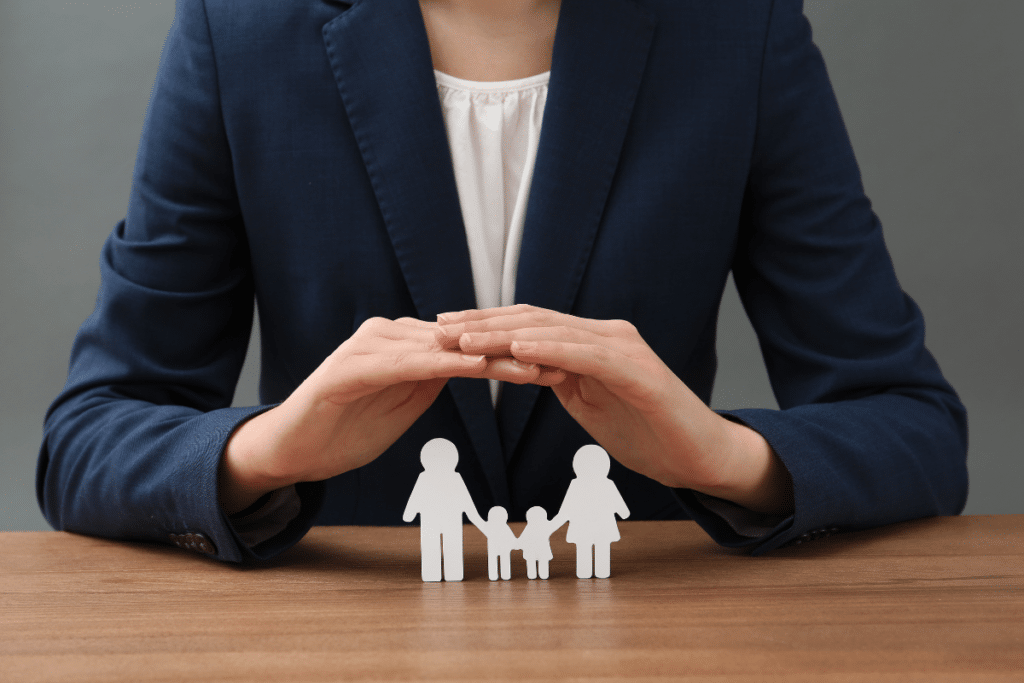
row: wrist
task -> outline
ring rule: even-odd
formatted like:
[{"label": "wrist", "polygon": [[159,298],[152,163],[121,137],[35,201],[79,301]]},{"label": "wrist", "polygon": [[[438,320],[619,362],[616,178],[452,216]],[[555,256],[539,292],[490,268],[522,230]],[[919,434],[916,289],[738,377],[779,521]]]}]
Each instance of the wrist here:
[{"label": "wrist", "polygon": [[723,440],[724,462],[721,478],[713,485],[696,489],[706,494],[731,501],[755,512],[777,514],[790,514],[794,509],[793,486],[792,478],[782,461],[764,438],[759,433],[743,424],[722,418],[725,435]]},{"label": "wrist", "polygon": [[218,468],[218,501],[222,509],[228,514],[234,514],[249,507],[266,494],[295,482],[270,475],[262,465],[270,459],[264,451],[268,442],[265,432],[265,421],[272,419],[267,417],[272,410],[257,416],[239,426],[228,440]]}]

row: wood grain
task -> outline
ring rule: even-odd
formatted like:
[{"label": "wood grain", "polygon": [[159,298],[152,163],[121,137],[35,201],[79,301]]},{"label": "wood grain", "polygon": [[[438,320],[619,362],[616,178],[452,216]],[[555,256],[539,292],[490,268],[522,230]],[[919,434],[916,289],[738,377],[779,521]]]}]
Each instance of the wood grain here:
[{"label": "wood grain", "polygon": [[692,522],[622,522],[622,541],[613,545],[612,579],[576,580],[574,550],[556,533],[550,581],[529,581],[515,554],[512,582],[487,581],[485,540],[472,526],[466,529],[466,581],[425,585],[420,581],[417,528],[319,527],[273,564],[237,568],[169,547],[122,543],[57,532],[0,533],[0,681],[75,681],[596,680],[977,681],[1024,680],[1024,515],[929,519],[828,538],[754,558],[718,547]]}]

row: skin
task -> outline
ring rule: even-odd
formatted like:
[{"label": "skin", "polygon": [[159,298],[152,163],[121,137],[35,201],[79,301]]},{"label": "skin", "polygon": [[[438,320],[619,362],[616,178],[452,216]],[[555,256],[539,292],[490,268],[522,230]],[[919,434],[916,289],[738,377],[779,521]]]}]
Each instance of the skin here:
[{"label": "skin", "polygon": [[478,81],[500,81],[524,78],[550,70],[552,50],[560,5],[559,0],[420,0],[434,68],[455,77]]},{"label": "skin", "polygon": [[355,469],[377,458],[431,405],[449,377],[476,377],[549,386],[570,415],[619,463],[668,486],[693,489],[763,512],[786,513],[793,510],[792,481],[780,459],[757,432],[723,418],[709,409],[655,354],[629,322],[585,319],[521,304],[513,307],[445,313],[434,323],[411,319],[367,321],[311,374],[282,404],[244,423],[229,440],[220,467],[220,501],[229,514],[246,508],[267,492],[298,482],[322,480]]},{"label": "skin", "polygon": [[790,513],[793,506],[791,477],[779,458],[757,431],[719,416],[700,400],[653,352],[633,325],[623,320],[593,320],[524,305],[448,313],[439,316],[438,341],[445,348],[459,348],[462,352],[498,357],[507,355],[523,362],[563,371],[567,378],[551,387],[569,414],[618,462],[667,486],[688,488],[732,501],[758,512]]},{"label": "skin", "polygon": [[[377,318],[366,321],[352,337],[338,347],[282,404],[242,424],[228,441],[219,471],[219,504],[230,514],[245,509],[267,492],[299,482],[324,480],[377,459],[429,407],[450,377],[473,377],[551,386],[564,407],[610,455],[626,466],[669,486],[689,488],[732,501],[759,512],[789,512],[793,509],[792,480],[776,454],[757,432],[716,415],[653,353],[633,326],[624,321],[590,320],[525,306],[442,314],[436,323],[406,318],[393,321]],[[511,80],[549,71],[560,2],[556,0],[420,0],[434,68],[460,78],[482,81]]]},{"label": "skin", "polygon": [[487,359],[481,354],[468,354],[442,346],[435,323],[406,318],[393,321],[375,317],[366,321],[349,339],[339,346],[284,402],[244,423],[229,439],[219,469],[219,497],[222,508],[230,514],[244,509],[268,492],[302,481],[318,481],[355,469],[379,457],[431,405],[450,377],[478,377],[516,383],[532,382],[544,385],[564,380],[564,374],[522,362],[509,356]]}]

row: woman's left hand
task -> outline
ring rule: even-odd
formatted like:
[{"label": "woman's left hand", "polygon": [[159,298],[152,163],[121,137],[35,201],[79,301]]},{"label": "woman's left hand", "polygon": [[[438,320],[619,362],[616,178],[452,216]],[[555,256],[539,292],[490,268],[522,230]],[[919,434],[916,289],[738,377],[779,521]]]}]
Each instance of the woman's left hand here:
[{"label": "woman's left hand", "polygon": [[626,321],[585,319],[523,304],[509,307],[448,313],[438,316],[438,338],[445,347],[460,346],[463,353],[496,357],[507,356],[548,368],[538,383],[549,385],[570,415],[621,464],[668,486],[689,488],[723,498],[759,512],[790,512],[793,506],[791,477],[778,457],[759,433],[716,414],[695,395],[648,346],[634,326]]}]

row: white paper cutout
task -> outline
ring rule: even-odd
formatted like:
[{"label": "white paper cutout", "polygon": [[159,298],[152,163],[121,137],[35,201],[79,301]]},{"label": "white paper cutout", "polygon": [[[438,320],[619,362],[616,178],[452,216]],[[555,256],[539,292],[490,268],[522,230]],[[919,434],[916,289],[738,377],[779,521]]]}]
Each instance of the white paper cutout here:
[{"label": "white paper cutout", "polygon": [[487,538],[488,568],[488,573],[490,580],[495,581],[499,576],[499,565],[501,579],[508,581],[511,577],[511,550],[518,548],[517,538],[507,524],[508,516],[507,510],[500,506],[495,506],[490,509],[486,523],[478,526]]},{"label": "white paper cutout", "polygon": [[544,508],[539,506],[533,506],[526,513],[527,525],[519,537],[519,544],[526,562],[527,578],[532,579],[540,578],[545,580],[549,578],[549,562],[553,557],[550,544],[550,535],[564,523],[547,519],[547,514]]},{"label": "white paper cutout", "polygon": [[608,578],[610,574],[610,544],[620,539],[615,517],[616,513],[623,519],[629,518],[629,511],[616,486],[607,476],[610,468],[610,461],[606,451],[598,445],[585,445],[578,450],[574,457],[573,468],[577,477],[571,481],[560,509],[554,521],[560,524],[567,520],[569,524],[565,541],[575,544],[577,549],[577,578]]},{"label": "white paper cutout", "polygon": [[608,476],[611,462],[606,451],[598,445],[585,445],[574,455],[573,468],[577,476],[570,483],[557,516],[549,520],[543,507],[533,506],[526,513],[527,525],[518,539],[507,524],[508,514],[504,507],[491,507],[486,522],[481,518],[461,476],[455,469],[458,462],[458,452],[453,442],[438,437],[425,444],[421,451],[421,460],[424,470],[417,479],[402,518],[409,523],[419,514],[421,533],[421,571],[424,582],[449,581],[461,581],[463,577],[463,513],[487,537],[488,575],[491,581],[511,579],[511,550],[522,550],[529,579],[548,579],[551,556],[550,535],[568,521],[566,541],[577,546],[577,578],[608,578],[610,574],[610,544],[620,539],[615,514],[625,520],[630,513],[620,493]]},{"label": "white paper cutout", "polygon": [[441,581],[443,564],[443,578],[448,581],[461,581],[463,577],[463,513],[480,529],[484,524],[461,476],[455,469],[458,461],[458,451],[453,443],[443,438],[435,438],[425,444],[421,450],[421,460],[424,470],[417,479],[403,515],[403,520],[410,523],[419,513],[421,534],[421,570],[423,582]]}]

